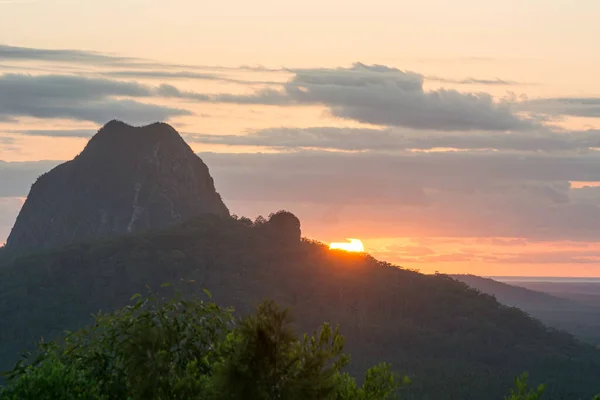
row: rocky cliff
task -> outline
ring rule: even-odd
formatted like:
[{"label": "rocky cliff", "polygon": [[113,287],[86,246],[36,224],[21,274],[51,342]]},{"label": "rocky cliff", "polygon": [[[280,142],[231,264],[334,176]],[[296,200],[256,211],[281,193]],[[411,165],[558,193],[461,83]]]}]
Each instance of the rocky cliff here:
[{"label": "rocky cliff", "polygon": [[222,216],[229,216],[229,212],[215,188],[207,167],[170,125],[158,123],[142,127],[133,127],[118,121],[111,121],[98,131],[79,155],[72,160],[62,164],[41,176],[33,185],[7,241],[7,249],[29,249],[54,247],[92,238],[107,237],[137,231],[159,228],[196,216],[210,213]]}]

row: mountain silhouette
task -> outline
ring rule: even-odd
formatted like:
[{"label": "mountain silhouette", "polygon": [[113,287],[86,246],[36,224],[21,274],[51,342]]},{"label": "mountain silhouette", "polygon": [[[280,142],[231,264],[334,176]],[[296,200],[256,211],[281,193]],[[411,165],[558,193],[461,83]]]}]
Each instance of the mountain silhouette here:
[{"label": "mountain silhouette", "polygon": [[90,140],[82,152],[72,160],[58,166],[40,177],[33,185],[6,243],[7,249],[20,249],[45,248],[68,244],[90,238],[115,236],[122,234],[166,227],[180,221],[204,214],[229,215],[229,211],[216,191],[207,166],[189,147],[173,127],[163,123],[157,123],[142,127],[134,127],[119,121],[113,120],[100,129]]}]

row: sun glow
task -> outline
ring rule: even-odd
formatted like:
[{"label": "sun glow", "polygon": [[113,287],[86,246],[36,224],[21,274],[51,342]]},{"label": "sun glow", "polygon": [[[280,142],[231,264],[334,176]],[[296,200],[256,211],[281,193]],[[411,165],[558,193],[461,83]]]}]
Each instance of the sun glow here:
[{"label": "sun glow", "polygon": [[364,252],[364,248],[363,244],[361,240],[352,238],[348,238],[349,243],[341,242],[331,242],[329,249],[338,249],[351,252]]}]

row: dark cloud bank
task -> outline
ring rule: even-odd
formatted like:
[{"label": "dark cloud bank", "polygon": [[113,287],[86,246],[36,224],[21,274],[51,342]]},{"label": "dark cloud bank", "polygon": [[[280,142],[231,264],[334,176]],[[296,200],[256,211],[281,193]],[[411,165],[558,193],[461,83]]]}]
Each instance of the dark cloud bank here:
[{"label": "dark cloud bank", "polygon": [[125,82],[106,79],[66,75],[38,75],[6,74],[0,76],[0,120],[8,120],[23,116],[41,118],[63,118],[94,122],[100,124],[115,118],[127,120],[135,124],[141,124],[161,120],[167,120],[173,117],[193,114],[188,110],[145,103],[121,97],[146,98],[160,95],[151,88],[134,82]]}]

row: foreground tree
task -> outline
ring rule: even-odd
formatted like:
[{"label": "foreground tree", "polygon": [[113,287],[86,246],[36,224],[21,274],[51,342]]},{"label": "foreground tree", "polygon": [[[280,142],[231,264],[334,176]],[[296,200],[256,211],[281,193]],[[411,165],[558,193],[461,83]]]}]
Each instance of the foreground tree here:
[{"label": "foreground tree", "polygon": [[511,390],[509,394],[504,400],[540,400],[545,390],[545,385],[540,385],[535,389],[529,388],[528,383],[528,375],[529,374],[525,373],[515,379],[515,386]]},{"label": "foreground tree", "polygon": [[218,369],[215,380],[216,398],[224,400],[257,400],[280,399],[298,400],[311,399],[368,399],[381,400],[393,398],[400,381],[389,369],[389,365],[383,364],[370,369],[367,373],[365,384],[361,387],[357,387],[355,380],[347,374],[343,374],[341,369],[349,363],[349,357],[343,353],[344,339],[339,333],[338,329],[325,324],[311,336],[305,335],[300,341],[290,326],[291,320],[288,310],[280,309],[275,303],[268,301],[259,306],[256,314],[244,320],[230,337],[231,343],[223,363]]},{"label": "foreground tree", "polygon": [[58,359],[49,357],[36,367],[26,368],[17,378],[12,380],[9,386],[0,390],[0,399],[5,400],[26,400],[30,399],[45,400],[109,400],[108,396],[102,394],[99,382],[93,381],[87,373],[73,366],[68,366]]},{"label": "foreground tree", "polygon": [[173,399],[256,400],[287,399],[360,400],[365,399],[384,400],[393,398],[400,381],[391,373],[388,364],[369,369],[363,386],[358,386],[353,378],[340,371],[349,363],[349,357],[343,353],[343,337],[326,323],[313,335],[299,339],[291,328],[289,311],[280,308],[271,301],[259,305],[257,313],[235,324],[231,309],[224,309],[211,301],[187,300],[178,295],[173,301],[157,301],[153,295],[143,298],[136,294],[134,304],[111,314],[98,313],[92,326],[70,334],[60,343],[41,343],[39,354],[20,363],[8,376],[10,384],[0,392],[1,400],[27,399],[46,400],[123,400]]},{"label": "foreground tree", "polygon": [[[380,364],[368,370],[362,385],[342,370],[351,360],[343,351],[344,339],[337,329],[325,324],[312,334],[298,338],[292,327],[289,311],[268,300],[259,305],[255,314],[236,322],[231,309],[223,308],[210,301],[183,299],[179,294],[172,301],[159,301],[151,294],[146,297],[134,295],[135,303],[113,313],[98,313],[92,326],[67,335],[62,342],[41,343],[38,354],[27,357],[7,375],[9,384],[0,390],[0,400],[307,400],[389,400],[398,398],[398,387],[409,383],[407,378],[399,379],[388,364]],[[527,373],[515,379],[515,386],[504,400],[541,400],[545,386],[532,389],[527,385]]]}]

